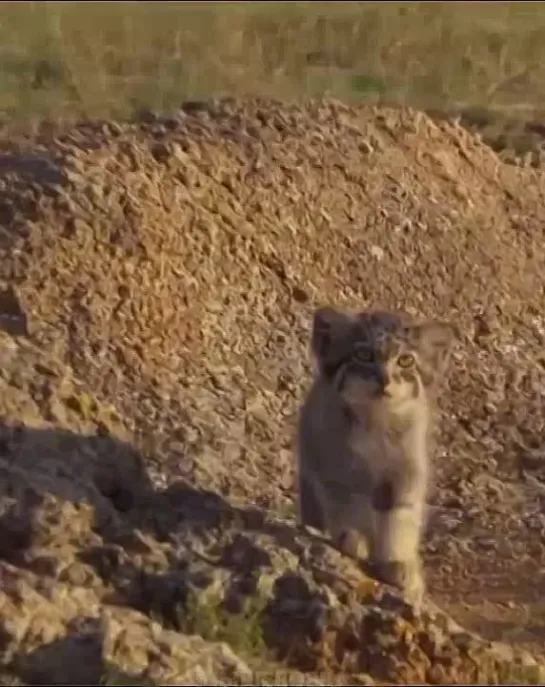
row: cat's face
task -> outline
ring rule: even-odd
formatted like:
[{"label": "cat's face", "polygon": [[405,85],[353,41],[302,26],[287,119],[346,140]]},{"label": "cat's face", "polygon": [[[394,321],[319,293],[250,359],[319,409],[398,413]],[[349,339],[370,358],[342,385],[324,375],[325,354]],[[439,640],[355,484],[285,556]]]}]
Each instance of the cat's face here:
[{"label": "cat's face", "polygon": [[315,313],[312,340],[312,348],[317,359],[321,374],[337,391],[345,403],[357,414],[372,404],[381,406],[394,413],[405,413],[426,399],[426,394],[444,375],[454,337],[454,328],[446,323],[434,321],[419,324],[411,321],[407,316],[379,311],[364,312],[351,316],[330,308],[322,308]]}]

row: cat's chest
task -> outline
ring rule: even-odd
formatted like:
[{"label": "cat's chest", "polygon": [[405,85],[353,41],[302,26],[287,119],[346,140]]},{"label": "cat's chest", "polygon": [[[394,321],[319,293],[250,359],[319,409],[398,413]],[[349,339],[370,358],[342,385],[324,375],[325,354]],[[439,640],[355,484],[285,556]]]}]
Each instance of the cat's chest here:
[{"label": "cat's chest", "polygon": [[413,456],[425,450],[420,432],[416,431],[402,433],[392,432],[381,429],[381,430],[355,432],[349,437],[347,458],[351,467],[349,471],[354,475],[365,473],[366,475],[387,472],[402,465],[408,461],[412,461]]}]

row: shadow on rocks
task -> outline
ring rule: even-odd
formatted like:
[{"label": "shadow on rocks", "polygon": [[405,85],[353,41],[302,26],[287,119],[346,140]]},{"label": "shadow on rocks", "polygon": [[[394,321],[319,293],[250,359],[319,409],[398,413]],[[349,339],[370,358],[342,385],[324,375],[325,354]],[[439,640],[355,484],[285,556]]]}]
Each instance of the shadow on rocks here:
[{"label": "shadow on rocks", "polygon": [[80,684],[97,685],[141,685],[152,684],[141,676],[124,671],[108,662],[105,656],[106,635],[100,621],[96,618],[79,617],[72,622],[66,635],[59,639],[46,643],[16,660],[12,668],[24,685],[76,685]]},{"label": "shadow on rocks", "polygon": [[96,534],[106,538],[122,528],[129,513],[140,508],[153,495],[153,486],[141,457],[131,446],[110,436],[82,435],[59,429],[38,429],[0,422],[0,559],[19,565],[25,562],[26,551],[33,548],[45,549],[52,543],[79,546],[83,538]]},{"label": "shadow on rocks", "polygon": [[110,535],[107,543],[86,548],[80,559],[91,566],[104,581],[114,589],[107,602],[128,606],[143,613],[170,629],[191,634],[198,634],[212,641],[225,641],[245,655],[260,654],[276,645],[271,634],[267,632],[271,615],[271,603],[267,593],[267,580],[271,580],[272,597],[276,599],[277,579],[283,576],[282,561],[294,567],[305,550],[305,542],[299,529],[293,525],[271,519],[262,511],[254,507],[234,506],[217,493],[194,487],[181,479],[163,491],[156,491],[143,507],[127,514],[126,524],[131,526],[123,536]]},{"label": "shadow on rocks", "polygon": [[[212,566],[204,561],[198,542],[214,535],[209,512],[229,513],[227,504],[188,485],[182,490],[155,491],[141,454],[128,444],[106,434],[81,435],[65,430],[0,423],[0,643],[0,666],[30,684],[95,684],[106,666],[99,658],[100,644],[97,632],[72,631],[73,620],[86,614],[106,617],[111,637],[129,629],[131,639],[125,642],[129,665],[147,665],[146,651],[163,651],[154,647],[154,619],[163,628],[181,629],[205,637],[195,650],[206,664],[215,649],[206,640],[237,638],[240,633],[234,625],[223,636],[208,632],[215,622],[214,618],[188,623],[189,614],[179,623],[180,600],[185,602],[184,589],[205,588]],[[178,659],[182,669],[193,653],[191,638],[168,632],[163,641],[183,658],[154,659],[157,675],[161,659],[174,672]],[[226,545],[223,559],[236,567],[244,564],[237,559],[240,548],[236,542],[230,549]],[[256,548],[249,564],[256,565],[267,558]],[[109,675],[123,667],[122,663],[107,667]],[[221,669],[220,651],[210,659]],[[132,647],[138,639],[144,646]],[[228,660],[236,664],[234,654]],[[251,557],[251,544],[246,549]]]},{"label": "shadow on rocks", "polygon": [[[34,617],[34,606],[41,615],[48,613],[42,599],[34,598],[32,589],[46,589],[46,595],[84,593],[87,600],[77,601],[80,615],[86,604],[137,610],[167,629],[201,636],[210,641],[223,641],[246,654],[262,655],[266,648],[265,618],[271,611],[267,584],[275,590],[285,568],[295,567],[306,546],[299,530],[289,523],[273,519],[256,507],[232,505],[220,495],[179,480],[164,490],[154,488],[142,456],[132,446],[106,434],[81,435],[62,429],[28,427],[4,423],[0,423],[0,569],[6,565],[8,578],[25,580],[25,618]],[[39,680],[41,663],[44,682],[56,681],[56,659],[72,641],[80,644],[65,628],[70,618],[61,614],[50,622],[63,638],[49,639],[47,627],[39,640],[19,645],[16,631],[10,628],[9,651],[23,662],[30,682]],[[92,682],[92,676],[81,680],[72,676],[80,668],[66,666],[67,681]],[[38,659],[46,651],[52,662]],[[0,609],[0,626],[6,622]]]},{"label": "shadow on rocks", "polygon": [[27,685],[48,685],[103,684],[103,679],[107,672],[107,668],[102,653],[103,639],[96,620],[91,619],[88,628],[76,628],[75,626],[82,623],[74,623],[65,636],[59,639],[46,643],[17,659],[14,664],[15,671]]}]

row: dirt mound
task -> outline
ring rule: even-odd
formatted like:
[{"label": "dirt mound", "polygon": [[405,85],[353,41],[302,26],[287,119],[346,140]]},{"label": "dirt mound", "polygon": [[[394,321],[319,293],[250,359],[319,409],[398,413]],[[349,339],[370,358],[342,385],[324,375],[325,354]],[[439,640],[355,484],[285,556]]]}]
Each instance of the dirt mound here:
[{"label": "dirt mound", "polygon": [[[544,369],[542,210],[544,179],[540,171],[509,166],[460,126],[405,109],[348,108],[338,103],[311,102],[303,106],[264,101],[190,103],[173,118],[148,117],[129,126],[106,122],[82,125],[59,135],[0,141],[0,324],[6,333],[0,347],[0,410],[5,426],[0,459],[2,474],[2,576],[37,614],[49,619],[56,594],[79,599],[60,620],[54,637],[7,628],[5,660],[27,678],[33,652],[59,636],[68,637],[73,619],[88,614],[102,661],[157,682],[195,678],[179,665],[187,644],[148,660],[131,658],[128,666],[105,650],[117,624],[139,627],[138,639],[125,639],[148,656],[152,646],[187,639],[187,588],[226,590],[227,581],[255,591],[247,570],[263,570],[271,591],[282,575],[304,564],[304,539],[285,523],[279,543],[265,545],[248,522],[268,520],[260,509],[293,522],[293,426],[298,403],[309,382],[308,335],[312,307],[329,302],[348,307],[384,306],[452,319],[463,332],[447,394],[441,399],[442,425],[437,463],[438,483],[426,552],[431,596],[491,640],[506,637],[539,646],[545,625],[542,572],[545,561],[545,467],[542,456]],[[406,681],[414,645],[422,652],[411,675],[418,680],[473,679],[456,658],[441,678],[429,671],[438,661],[426,641],[409,641],[394,667],[385,668],[374,653],[345,649],[346,665],[324,640],[339,634],[328,610],[320,624],[292,638],[298,670],[335,669],[339,675],[369,673],[380,679]],[[204,646],[200,652],[214,679],[245,679],[251,666]],[[307,563],[305,583],[292,581],[306,608],[322,609],[333,582],[324,582]],[[233,540],[243,547],[244,571],[215,576],[198,566],[198,553],[214,558],[232,555]],[[342,627],[355,627],[368,639],[372,604],[354,606],[344,594]],[[421,638],[424,628],[402,629],[379,602],[381,627],[394,623],[398,648],[407,632]],[[205,487],[213,493],[204,499],[172,482],[181,476],[192,488]],[[221,635],[232,647],[245,634],[239,627]],[[263,642],[278,649],[278,632],[270,629]],[[192,628],[215,646],[218,633]],[[310,604],[309,589],[323,601]],[[133,620],[119,619],[130,606]],[[220,493],[231,505],[217,506]]]}]

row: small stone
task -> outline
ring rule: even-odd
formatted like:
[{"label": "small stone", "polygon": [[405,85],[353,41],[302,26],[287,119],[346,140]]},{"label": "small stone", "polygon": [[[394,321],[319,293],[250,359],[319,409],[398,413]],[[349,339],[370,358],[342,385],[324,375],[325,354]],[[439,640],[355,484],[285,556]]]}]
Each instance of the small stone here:
[{"label": "small stone", "polygon": [[380,246],[374,245],[370,248],[371,255],[377,259],[379,261],[381,261],[384,257],[385,253],[383,249]]}]

